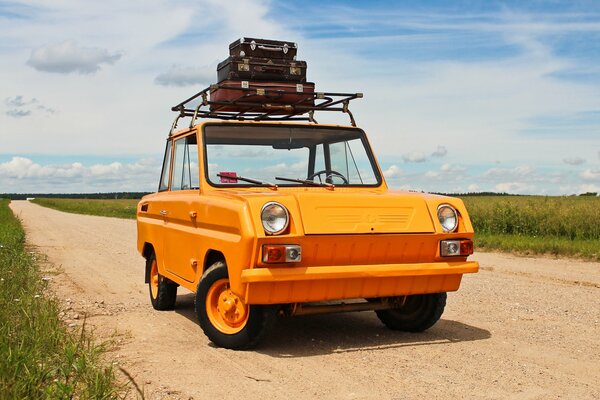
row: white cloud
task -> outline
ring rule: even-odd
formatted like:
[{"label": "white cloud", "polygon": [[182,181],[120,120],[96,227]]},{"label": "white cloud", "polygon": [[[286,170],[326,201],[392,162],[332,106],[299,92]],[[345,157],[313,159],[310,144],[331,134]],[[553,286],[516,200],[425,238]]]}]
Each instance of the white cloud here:
[{"label": "white cloud", "polygon": [[100,69],[102,64],[113,64],[121,58],[121,54],[115,53],[111,54],[108,50],[94,47],[82,47],[75,41],[70,40],[60,43],[47,45],[33,50],[27,64],[37,70],[47,72],[66,74],[76,72],[83,74],[92,74],[96,72]]},{"label": "white cloud", "polygon": [[428,159],[427,158],[425,154],[421,152],[410,152],[412,153],[407,153],[402,156],[403,160],[406,162],[419,163],[424,162]]},{"label": "white cloud", "polygon": [[13,157],[8,161],[0,164],[0,186],[3,191],[10,192],[14,191],[38,193],[43,192],[53,193],[58,192],[131,191],[150,191],[154,190],[160,174],[160,161],[156,159],[142,159],[132,163],[124,164],[116,162],[86,166],[79,162],[75,162],[67,164],[39,164],[26,157]]},{"label": "white cloud", "polygon": [[211,83],[216,80],[216,74],[214,65],[207,67],[195,67],[176,65],[172,65],[169,70],[158,75],[155,79],[155,83],[165,86],[182,86],[199,85],[201,84],[207,86]]},{"label": "white cloud", "polygon": [[468,191],[468,192],[473,193],[480,192],[481,190],[479,185],[475,184],[471,184],[467,187]]},{"label": "white cloud", "polygon": [[600,180],[600,169],[587,169],[582,172],[581,171],[580,177],[585,180],[588,181]]},{"label": "white cloud", "polygon": [[536,170],[532,166],[526,165],[523,165],[512,168],[493,168],[489,169],[483,173],[484,177],[521,177],[530,175]]},{"label": "white cloud", "polygon": [[384,173],[383,174],[386,179],[393,179],[398,177],[401,176],[402,172],[400,168],[396,165],[392,165],[382,172]]},{"label": "white cloud", "polygon": [[464,172],[465,168],[463,166],[457,165],[453,165],[448,163],[444,163],[440,168],[441,171],[447,173],[453,173]]},{"label": "white cloud", "polygon": [[585,163],[586,161],[586,160],[580,157],[568,157],[563,159],[563,162],[570,165],[580,165]]},{"label": "white cloud", "polygon": [[495,185],[495,190],[498,192],[515,194],[519,194],[526,193],[530,187],[526,184],[522,182],[503,182]]}]

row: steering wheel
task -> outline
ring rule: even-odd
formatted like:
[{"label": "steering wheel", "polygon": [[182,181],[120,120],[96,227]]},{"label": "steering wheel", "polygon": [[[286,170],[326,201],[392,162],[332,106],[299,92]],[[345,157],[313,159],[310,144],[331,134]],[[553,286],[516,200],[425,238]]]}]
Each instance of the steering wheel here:
[{"label": "steering wheel", "polygon": [[329,171],[325,170],[321,170],[310,175],[307,179],[310,180],[314,180],[315,177],[319,176],[319,181],[322,182],[320,175],[325,175],[325,181],[328,183],[332,183],[332,177],[336,176],[342,179],[343,183],[345,184],[349,184],[349,182],[346,177],[342,174],[336,171],[332,170]]}]

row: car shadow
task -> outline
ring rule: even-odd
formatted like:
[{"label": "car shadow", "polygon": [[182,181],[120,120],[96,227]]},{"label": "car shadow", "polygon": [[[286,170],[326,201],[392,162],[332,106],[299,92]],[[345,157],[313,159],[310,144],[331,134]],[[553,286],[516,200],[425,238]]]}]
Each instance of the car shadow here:
[{"label": "car shadow", "polygon": [[[393,348],[421,346],[485,340],[491,338],[491,333],[487,330],[456,321],[442,318],[431,328],[424,332],[418,333],[399,332],[388,329],[380,322],[375,313],[366,312],[326,314],[279,318],[270,333],[254,351],[273,357],[283,358],[307,357],[327,354],[352,352],[368,350],[378,351]],[[178,295],[176,310],[174,311],[197,324],[194,306],[194,294]]]}]

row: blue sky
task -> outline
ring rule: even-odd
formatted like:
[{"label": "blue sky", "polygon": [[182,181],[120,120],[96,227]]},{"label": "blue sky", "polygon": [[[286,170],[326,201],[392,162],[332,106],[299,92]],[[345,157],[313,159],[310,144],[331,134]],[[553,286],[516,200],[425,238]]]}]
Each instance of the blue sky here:
[{"label": "blue sky", "polygon": [[243,35],[298,41],[300,58],[309,61],[308,78],[316,83],[319,90],[365,92],[365,97],[352,106],[358,122],[368,133],[390,187],[440,192],[493,191],[526,194],[571,194],[600,190],[600,1],[456,1],[452,2],[394,1],[261,1],[227,2],[207,0],[192,3],[162,0],[83,2],[29,0],[0,2],[0,192],[42,192],[153,191],[157,185],[164,141],[173,116],[169,107],[216,80],[215,64],[226,57],[228,43]]}]

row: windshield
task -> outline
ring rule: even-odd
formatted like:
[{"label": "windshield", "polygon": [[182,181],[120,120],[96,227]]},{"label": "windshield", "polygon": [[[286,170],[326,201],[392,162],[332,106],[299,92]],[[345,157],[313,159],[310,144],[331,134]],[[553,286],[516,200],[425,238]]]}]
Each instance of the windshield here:
[{"label": "windshield", "polygon": [[227,125],[209,125],[204,128],[204,137],[208,182],[216,186],[271,186],[275,184],[282,186],[378,186],[381,180],[363,131],[356,128],[309,127],[305,126],[236,125]]}]

